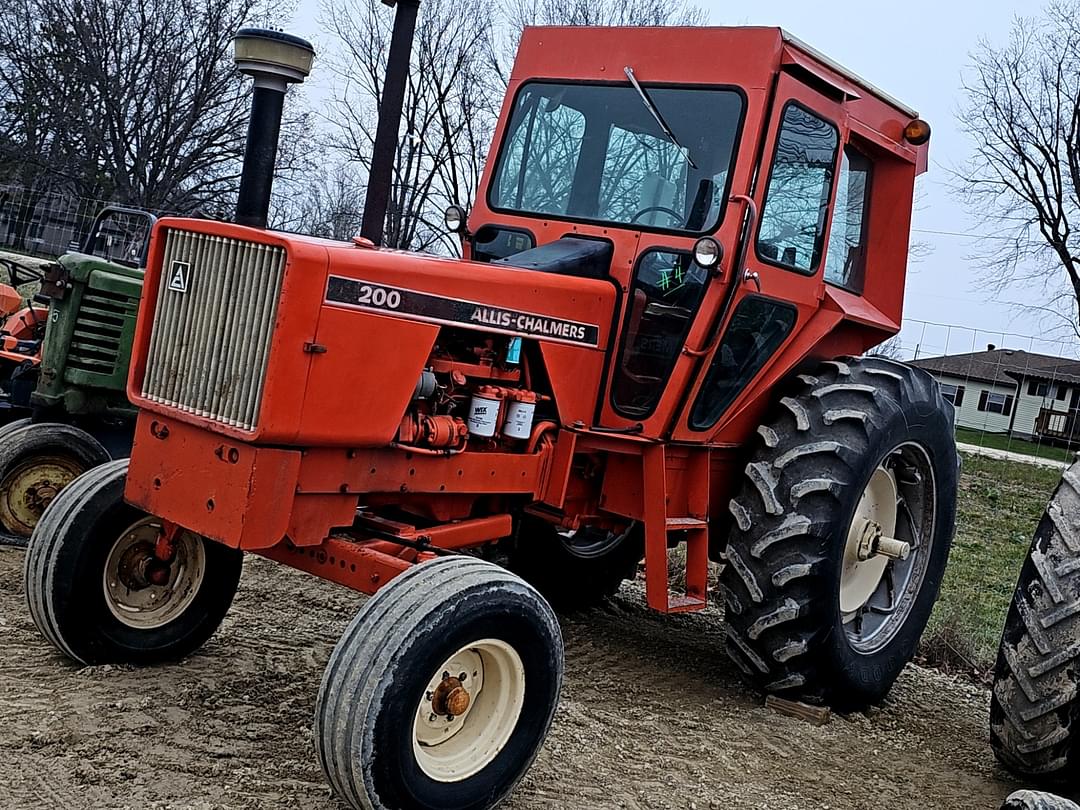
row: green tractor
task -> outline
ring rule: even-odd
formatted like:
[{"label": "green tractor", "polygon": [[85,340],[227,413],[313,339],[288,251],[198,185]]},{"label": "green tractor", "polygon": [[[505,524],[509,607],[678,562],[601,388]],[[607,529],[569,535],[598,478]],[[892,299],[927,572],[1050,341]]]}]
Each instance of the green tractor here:
[{"label": "green tractor", "polygon": [[17,402],[31,415],[0,426],[0,544],[25,545],[43,511],[59,491],[86,470],[130,453],[135,414],[126,397],[126,380],[142,282],[149,233],[155,218],[146,212],[110,207],[97,216],[81,252],[68,252],[45,270],[39,300],[48,299],[48,315],[40,362],[28,402]]}]

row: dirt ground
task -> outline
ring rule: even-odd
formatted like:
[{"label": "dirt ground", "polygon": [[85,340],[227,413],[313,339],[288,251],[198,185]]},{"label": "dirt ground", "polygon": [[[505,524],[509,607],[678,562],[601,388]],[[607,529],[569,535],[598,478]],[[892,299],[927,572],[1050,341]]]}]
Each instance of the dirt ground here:
[{"label": "dirt ground", "polygon": [[[678,617],[658,617],[644,610],[639,589],[628,585],[612,604],[564,622],[568,672],[557,720],[537,763],[505,806],[511,808],[770,808],[774,810],[995,808],[1015,786],[997,767],[987,744],[987,692],[927,669],[909,668],[884,706],[816,728],[765,710],[759,697],[743,686],[722,652],[723,619],[717,611]],[[237,601],[222,629],[201,652],[179,665],[159,669],[76,668],[45,643],[32,626],[22,596],[22,552],[0,547],[0,808],[138,808],[337,808],[316,763],[309,731],[314,703],[327,655],[363,597],[260,559],[249,559]]]}]

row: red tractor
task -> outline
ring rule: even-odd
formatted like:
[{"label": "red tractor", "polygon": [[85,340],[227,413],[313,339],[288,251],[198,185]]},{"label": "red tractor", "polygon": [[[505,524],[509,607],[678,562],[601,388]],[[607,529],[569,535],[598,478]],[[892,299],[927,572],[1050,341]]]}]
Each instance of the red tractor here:
[{"label": "red tractor", "polygon": [[[338,797],[355,808],[487,808],[499,803],[523,775],[545,739],[560,693],[564,649],[552,606],[574,608],[601,601],[644,564],[646,602],[661,613],[704,609],[709,560],[722,561],[730,656],[755,684],[771,692],[852,709],[881,699],[912,655],[936,597],[952,539],[957,471],[951,409],[925,372],[861,354],[900,329],[914,180],[926,166],[929,129],[916,113],[777,28],[533,28],[524,33],[478,196],[470,212],[447,211],[465,246],[461,260],[327,241],[220,222],[163,218],[154,228],[127,392],[139,411],[132,458],[95,468],[59,493],[32,534],[25,583],[34,621],[48,640],[77,662],[155,663],[188,655],[216,630],[237,588],[243,552],[256,553],[371,595],[332,653],[318,697],[314,734],[319,760]],[[310,67],[310,48],[281,34],[269,34],[262,69],[283,87]],[[269,179],[251,168],[268,154],[250,142],[238,221],[264,225]],[[672,592],[669,550],[685,548],[685,587]]]}]

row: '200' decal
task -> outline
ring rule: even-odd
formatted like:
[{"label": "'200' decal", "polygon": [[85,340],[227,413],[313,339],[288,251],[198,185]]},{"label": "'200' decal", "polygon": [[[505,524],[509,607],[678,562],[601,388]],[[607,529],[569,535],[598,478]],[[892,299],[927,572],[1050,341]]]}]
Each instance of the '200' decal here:
[{"label": "'200' decal", "polygon": [[366,284],[360,286],[357,298],[357,303],[392,309],[398,309],[401,304],[401,295],[399,291]]}]

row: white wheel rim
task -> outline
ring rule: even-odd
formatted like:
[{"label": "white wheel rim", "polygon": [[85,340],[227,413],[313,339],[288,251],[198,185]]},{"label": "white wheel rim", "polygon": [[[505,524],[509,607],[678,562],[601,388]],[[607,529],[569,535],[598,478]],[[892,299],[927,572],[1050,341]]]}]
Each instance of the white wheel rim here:
[{"label": "white wheel rim", "polygon": [[857,505],[847,537],[840,580],[839,611],[845,634],[853,651],[863,655],[871,655],[885,648],[907,623],[921,593],[935,545],[935,525],[937,509],[937,493],[933,466],[926,448],[915,442],[905,442],[885,454],[869,480]]},{"label": "white wheel rim", "polygon": [[205,577],[206,553],[202,538],[193,533],[181,530],[174,540],[175,555],[168,565],[168,577],[161,585],[140,580],[138,569],[152,558],[155,545],[163,530],[160,520],[154,517],[146,517],[134,523],[117,539],[107,558],[103,576],[103,586],[106,604],[113,616],[123,624],[134,629],[149,630],[159,628],[177,619],[188,609],[198,594]]},{"label": "white wheel rim", "polygon": [[[483,639],[461,648],[435,670],[419,700],[413,727],[413,750],[418,765],[427,776],[439,782],[458,782],[473,776],[492,762],[505,746],[515,729],[524,703],[525,687],[524,666],[518,653],[506,642],[496,639]],[[450,701],[466,707],[456,715],[448,710],[448,696]],[[466,706],[463,694],[468,698]]]},{"label": "white wheel rim", "polygon": [[840,588],[840,609],[842,614],[850,614],[863,607],[878,588],[890,560],[883,555],[875,555],[861,560],[859,552],[865,525],[870,522],[880,527],[882,536],[893,537],[896,531],[898,490],[894,472],[882,464],[876,468],[863,492],[850,525],[845,549]]}]

